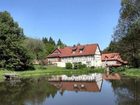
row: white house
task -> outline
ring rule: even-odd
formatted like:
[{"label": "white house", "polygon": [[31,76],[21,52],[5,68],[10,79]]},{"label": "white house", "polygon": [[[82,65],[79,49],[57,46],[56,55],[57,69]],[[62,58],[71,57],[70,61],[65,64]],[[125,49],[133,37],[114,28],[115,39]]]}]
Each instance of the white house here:
[{"label": "white house", "polygon": [[93,66],[97,67],[102,66],[101,56],[101,52],[98,44],[88,44],[86,45],[79,45],[71,47],[57,48],[49,55],[48,54],[47,59],[49,64],[54,64],[60,67],[65,67],[65,64],[71,62],[69,63],[73,63],[82,62],[80,63],[85,64],[90,67]]}]

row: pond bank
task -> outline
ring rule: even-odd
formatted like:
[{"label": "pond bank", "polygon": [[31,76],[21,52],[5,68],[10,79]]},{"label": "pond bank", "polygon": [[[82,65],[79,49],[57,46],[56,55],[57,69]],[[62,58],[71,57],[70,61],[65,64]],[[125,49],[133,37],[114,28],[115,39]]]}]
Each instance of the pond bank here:
[{"label": "pond bank", "polygon": [[20,71],[12,71],[4,70],[0,70],[0,81],[5,79],[3,78],[5,73],[16,73],[20,78],[24,78],[37,77],[44,76],[59,75],[64,75],[62,74],[69,75],[79,75],[93,73],[103,73],[104,71],[104,69],[103,68],[89,69],[91,68],[79,69],[68,69],[56,67],[52,66],[42,67],[37,66],[36,69],[36,70]]},{"label": "pond bank", "polygon": [[[20,71],[18,71],[14,72],[16,71],[0,70],[0,81],[3,81],[4,79],[4,74],[9,73],[15,73],[21,78],[28,78],[35,77],[33,78],[44,76],[59,75],[64,75],[64,74],[69,76],[72,75],[80,75],[84,74],[97,73],[104,73],[104,69],[102,68],[96,68],[92,69],[88,68],[82,69],[75,69],[77,70],[72,69],[68,69],[56,67],[50,66],[44,67],[38,66],[37,65],[36,70]],[[140,78],[140,69],[126,69],[125,71],[119,72],[122,76],[133,77],[135,77]]]},{"label": "pond bank", "polygon": [[127,69],[124,71],[119,73],[122,74],[123,76],[134,77],[140,78],[140,69],[133,68],[131,69]]}]

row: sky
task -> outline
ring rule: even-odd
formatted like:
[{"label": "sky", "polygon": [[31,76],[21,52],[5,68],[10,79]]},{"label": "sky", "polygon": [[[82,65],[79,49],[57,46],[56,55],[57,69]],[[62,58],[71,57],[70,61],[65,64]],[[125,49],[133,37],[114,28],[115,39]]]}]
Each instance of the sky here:
[{"label": "sky", "polygon": [[5,11],[5,10],[9,12],[16,22],[18,22],[20,26],[24,29],[24,34],[29,37],[40,39],[42,39],[42,37],[49,37],[51,36],[56,41],[60,38],[66,45],[71,46],[78,43],[83,44],[85,44],[98,43],[101,49],[102,50],[108,46],[111,40],[111,36],[118,22],[120,6],[120,0],[0,0],[0,11]]}]

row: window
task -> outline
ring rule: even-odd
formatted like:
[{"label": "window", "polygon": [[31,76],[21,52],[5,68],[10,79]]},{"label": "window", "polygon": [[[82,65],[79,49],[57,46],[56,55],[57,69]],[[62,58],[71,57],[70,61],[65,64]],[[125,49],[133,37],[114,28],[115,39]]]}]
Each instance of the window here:
[{"label": "window", "polygon": [[71,52],[74,54],[77,52],[73,51]]},{"label": "window", "polygon": [[80,54],[81,53],[84,51],[80,50]]}]

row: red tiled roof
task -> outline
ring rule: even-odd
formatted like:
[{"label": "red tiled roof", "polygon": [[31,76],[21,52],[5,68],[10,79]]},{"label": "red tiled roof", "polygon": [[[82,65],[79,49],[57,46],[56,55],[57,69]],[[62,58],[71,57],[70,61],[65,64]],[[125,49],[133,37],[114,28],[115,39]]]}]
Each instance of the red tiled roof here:
[{"label": "red tiled roof", "polygon": [[118,61],[125,64],[128,62],[123,60],[122,59],[119,53],[105,53],[107,54],[102,54],[102,61],[115,61],[113,60]]},{"label": "red tiled roof", "polygon": [[[71,57],[78,56],[91,55],[95,54],[96,50],[96,49],[98,46],[98,44],[90,44],[86,45],[80,45],[72,47],[68,47],[60,48],[55,49],[49,56],[48,54],[48,58],[63,57]],[[80,53],[80,49],[82,52],[83,53]]]}]

